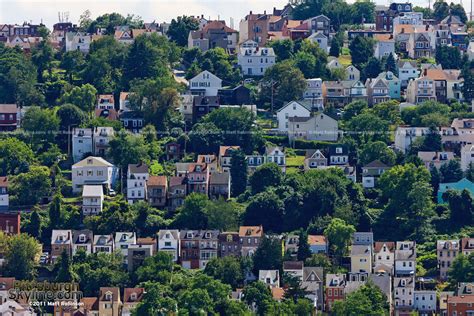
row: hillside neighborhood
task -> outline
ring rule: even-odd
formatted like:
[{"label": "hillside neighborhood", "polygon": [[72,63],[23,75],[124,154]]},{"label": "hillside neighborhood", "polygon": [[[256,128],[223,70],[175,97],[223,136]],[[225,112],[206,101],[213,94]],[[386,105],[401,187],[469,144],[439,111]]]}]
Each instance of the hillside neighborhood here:
[{"label": "hillside neighborhood", "polygon": [[55,25],[21,21],[21,10],[17,24],[0,24],[0,315],[110,316],[149,315],[407,315],[474,316],[474,20],[471,12],[461,4],[435,0],[423,7],[404,1],[380,5],[368,0],[300,0],[259,12],[250,9],[237,23],[190,12],[169,21],[144,21],[138,15],[113,13],[96,16],[86,10],[76,22],[61,14]]}]

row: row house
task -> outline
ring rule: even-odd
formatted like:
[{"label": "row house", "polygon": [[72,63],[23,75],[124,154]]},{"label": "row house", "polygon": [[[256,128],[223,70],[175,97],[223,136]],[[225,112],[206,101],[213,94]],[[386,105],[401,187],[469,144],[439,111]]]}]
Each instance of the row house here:
[{"label": "row house", "polygon": [[239,229],[239,235],[241,246],[241,255],[244,257],[252,257],[255,252],[260,244],[262,239],[264,235],[263,231],[263,227],[261,226],[241,226]]},{"label": "row house", "polygon": [[103,186],[101,185],[84,185],[83,188],[82,197],[83,201],[82,206],[82,214],[85,216],[93,215],[97,215],[102,212],[104,199]]},{"label": "row house", "polygon": [[190,31],[188,38],[188,48],[196,47],[203,51],[205,51],[219,47],[222,48],[228,52],[231,53],[235,52],[238,42],[238,32],[235,30],[227,26],[224,21],[210,21],[205,24],[204,27],[199,30],[194,31]]},{"label": "row house", "polygon": [[137,238],[135,233],[133,232],[115,232],[114,246],[116,250],[120,251],[123,257],[123,264],[126,265],[127,263],[128,251],[131,245],[135,245],[137,242]]},{"label": "row house", "polygon": [[0,210],[7,210],[9,207],[9,193],[8,188],[9,186],[8,177],[0,177]]},{"label": "row house", "polygon": [[387,58],[390,55],[394,55],[395,53],[395,41],[393,35],[394,34],[378,34],[374,36],[375,41],[376,39],[374,50],[374,57],[379,59],[383,58]]},{"label": "row house", "polygon": [[11,131],[15,130],[19,126],[18,121],[18,115],[19,109],[17,105],[15,104],[0,104],[0,132],[5,131]]},{"label": "row house", "polygon": [[276,61],[276,56],[272,47],[267,47],[263,48],[257,47],[253,48],[241,48],[237,56],[238,64],[241,67],[243,76],[263,76],[268,68],[272,67]]},{"label": "row house", "polygon": [[324,103],[326,107],[342,108],[350,102],[350,96],[346,92],[346,88],[341,81],[324,81],[323,84],[323,90],[322,88],[323,93]]},{"label": "row house", "polygon": [[160,208],[165,206],[167,201],[168,185],[167,176],[149,176],[146,185],[147,189],[146,193],[148,201],[151,206]]},{"label": "row house", "polygon": [[203,117],[215,110],[220,108],[220,100],[218,96],[204,96],[201,95],[193,97],[192,112],[192,122],[196,123],[196,122],[200,121]]},{"label": "row house", "polygon": [[388,101],[391,99],[395,99],[399,100],[401,93],[401,85],[400,81],[391,71],[380,73],[377,77],[373,79],[369,78],[366,82],[367,92],[369,106]]},{"label": "row house", "polygon": [[402,241],[400,242],[396,242],[395,255],[395,275],[402,277],[408,276],[412,277],[415,275],[416,267],[416,245],[414,241]]},{"label": "row house", "polygon": [[180,234],[179,230],[173,229],[164,229],[158,231],[157,238],[157,250],[159,251],[168,253],[172,258],[173,262],[178,262],[179,257],[181,253],[180,248],[181,243],[180,240]]},{"label": "row house", "polygon": [[72,135],[72,157],[74,162],[77,162],[83,159],[88,155],[96,155],[101,157],[105,157],[107,153],[109,147],[109,143],[115,134],[115,133],[112,127],[96,127],[94,128],[74,128]]},{"label": "row house", "polygon": [[398,61],[398,77],[400,81],[401,87],[403,89],[407,87],[410,80],[415,79],[419,77],[420,72],[417,65],[415,61],[400,61],[402,60]]},{"label": "row house", "polygon": [[282,172],[286,172],[286,156],[282,147],[265,147],[265,153],[261,154],[257,152],[251,155],[247,155],[246,158],[248,170],[251,174],[259,167],[266,163],[274,163],[278,165],[282,171]]},{"label": "row house", "polygon": [[395,246],[396,246],[394,242],[374,242],[374,272],[377,273],[383,272],[389,275],[393,275],[394,270],[395,252]]},{"label": "row house", "polygon": [[93,253],[92,245],[93,245],[94,236],[92,231],[87,229],[83,229],[85,230],[73,230],[72,233],[72,255],[76,255],[75,254],[80,251],[84,251],[87,254]]},{"label": "row house", "polygon": [[220,146],[219,149],[218,163],[220,170],[220,171],[227,172],[230,170],[231,165],[231,161],[232,151],[236,150],[240,150],[240,146]]},{"label": "row house", "polygon": [[448,271],[457,255],[460,253],[460,247],[459,240],[437,240],[437,258],[439,270],[439,276],[441,280],[446,280],[448,275]]},{"label": "row house", "polygon": [[146,200],[147,198],[147,182],[149,178],[149,170],[147,165],[143,163],[136,164],[129,164],[127,174],[127,199],[129,204],[133,204],[134,202]]},{"label": "row house", "polygon": [[240,241],[240,237],[238,232],[221,232],[218,237],[219,241],[219,247],[218,256],[221,257],[232,256],[237,257],[241,256],[242,247],[242,243]]},{"label": "row house", "polygon": [[406,98],[407,102],[414,104],[419,104],[428,101],[437,101],[436,92],[436,88],[435,81],[427,77],[421,77],[416,79],[409,81],[406,92]]},{"label": "row house", "polygon": [[387,6],[375,6],[375,13],[376,17],[375,18],[376,30],[392,31],[395,19],[399,16],[407,14],[412,12],[412,4],[407,2],[406,3],[398,2],[394,2]]},{"label": "row house", "polygon": [[208,231],[186,230],[182,230],[180,233],[180,249],[181,253],[180,256],[181,264],[184,268],[191,269],[196,269],[201,268],[202,270],[210,259],[217,257],[218,251],[218,239],[219,231],[213,230]]}]

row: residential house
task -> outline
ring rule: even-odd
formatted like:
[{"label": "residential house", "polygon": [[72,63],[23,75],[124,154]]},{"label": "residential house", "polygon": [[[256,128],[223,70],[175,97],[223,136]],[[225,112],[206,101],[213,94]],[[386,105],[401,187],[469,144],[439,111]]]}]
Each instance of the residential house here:
[{"label": "residential house", "polygon": [[383,163],[378,160],[375,160],[371,162],[362,167],[362,181],[363,187],[368,189],[370,188],[374,188],[376,185],[379,177],[386,171],[390,169],[391,168],[387,165]]},{"label": "residential house", "polygon": [[133,272],[139,267],[143,265],[146,258],[150,257],[154,255],[156,251],[156,240],[153,238],[147,237],[149,238],[138,238],[136,244],[129,245],[127,252],[127,268],[129,272]]},{"label": "residential house", "polygon": [[408,277],[395,277],[393,282],[394,284],[394,293],[395,311],[396,315],[408,315],[412,312],[414,305],[414,299],[415,285],[414,276],[410,276]]},{"label": "residential house", "polygon": [[326,52],[330,51],[329,50],[329,37],[324,34],[323,32],[319,31],[318,32],[311,34],[308,38],[307,36],[307,40],[311,40],[310,41],[318,44],[319,48],[320,48]]},{"label": "residential house", "polygon": [[395,242],[375,242],[374,247],[374,273],[385,273],[389,275],[393,275],[394,266],[395,252]]},{"label": "residential house", "polygon": [[312,253],[313,254],[317,254],[321,253],[326,254],[328,253],[328,243],[325,236],[323,235],[308,235],[308,244]]},{"label": "residential house", "polygon": [[258,280],[262,282],[271,288],[279,288],[280,286],[280,279],[279,270],[259,270],[259,273]]},{"label": "residential house", "polygon": [[91,128],[74,128],[72,138],[72,150],[73,162],[77,162],[83,159],[87,156],[92,154],[94,149],[93,148],[93,134]]},{"label": "residential house", "polygon": [[268,39],[269,26],[269,22],[272,16],[271,14],[267,14],[266,11],[262,14],[256,14],[251,11],[244,19],[240,21],[239,28],[239,43],[245,43],[248,39],[255,43],[260,47],[265,47]]},{"label": "residential house", "polygon": [[346,274],[330,274],[326,274],[325,295],[325,311],[330,312],[335,301],[342,300],[344,299],[344,291],[346,284]]},{"label": "residential house", "polygon": [[460,247],[459,240],[437,240],[437,257],[440,276],[440,279],[446,280],[448,276],[448,271],[457,255],[459,255],[460,251]]},{"label": "residential house", "polygon": [[323,113],[316,113],[309,117],[289,117],[289,136],[290,142],[297,139],[324,141],[337,141],[339,137],[338,121]]},{"label": "residential house", "polygon": [[92,36],[88,34],[81,32],[67,32],[65,38],[65,48],[66,52],[73,51],[79,51],[83,53],[88,53],[90,48],[90,45],[92,40]]},{"label": "residential house", "polygon": [[304,170],[308,170],[316,168],[323,168],[327,167],[328,163],[328,159],[325,156],[319,149],[317,150],[310,150],[306,150],[306,151],[304,163]]},{"label": "residential house", "polygon": [[99,315],[99,298],[97,297],[83,297],[82,299],[81,297],[79,309],[76,313],[83,313],[83,315]]},{"label": "residential house", "polygon": [[409,149],[411,145],[417,138],[425,136],[429,133],[429,128],[425,127],[398,126],[395,135],[395,148],[405,153]]},{"label": "residential house", "polygon": [[291,101],[278,110],[276,114],[278,122],[278,130],[281,132],[287,132],[289,129],[289,117],[297,117],[301,118],[305,117],[309,118],[311,115],[312,109],[307,103],[296,101]]},{"label": "residential house", "polygon": [[206,230],[200,231],[199,248],[199,268],[204,269],[206,265],[211,259],[216,258],[219,250],[218,244],[219,232],[218,230]]},{"label": "residential house", "polygon": [[474,145],[470,144],[462,146],[460,155],[461,159],[460,163],[461,165],[461,169],[464,171],[468,170],[469,167],[471,163],[474,163]]},{"label": "residential house", "polygon": [[125,266],[128,262],[128,250],[131,245],[135,245],[137,242],[137,238],[135,233],[133,232],[115,232],[114,246],[116,250],[120,251],[123,257],[123,263]]},{"label": "residential house", "polygon": [[327,16],[323,15],[320,15],[313,17],[306,20],[305,21],[308,25],[312,33],[315,33],[320,32],[329,38],[331,30],[331,25],[330,20]]},{"label": "residential house", "polygon": [[21,304],[16,301],[11,299],[7,299],[6,301],[1,304],[0,305],[0,314],[2,315],[27,316],[33,316],[37,315],[34,309],[31,307],[26,306],[26,304]]},{"label": "residential house", "polygon": [[222,80],[213,74],[206,70],[205,70],[189,80],[189,87],[191,94],[195,95],[208,96],[217,96],[218,90],[222,88]]},{"label": "residential house", "polygon": [[299,236],[295,234],[289,234],[285,236],[284,243],[284,254],[290,255],[290,257],[295,258],[296,258],[298,249],[299,240]]},{"label": "residential house", "polygon": [[114,96],[111,94],[105,94],[103,95],[99,95],[98,97],[98,101],[95,109],[110,110],[114,109]]},{"label": "residential house", "polygon": [[359,81],[360,79],[360,70],[355,67],[356,66],[350,65],[345,68],[346,75],[345,80],[350,81]]},{"label": "residential house", "polygon": [[352,245],[360,245],[373,246],[374,239],[373,238],[373,233],[371,232],[354,232],[352,236]]},{"label": "residential house", "polygon": [[349,148],[345,145],[341,145],[337,144],[339,145],[330,145],[329,148],[328,152],[329,158],[329,165],[334,166],[332,165],[339,166],[344,166],[348,164],[349,162]]},{"label": "residential house", "polygon": [[346,82],[351,83],[350,87],[349,88],[349,93],[351,101],[352,102],[359,100],[361,100],[367,102],[368,100],[367,88],[361,81],[357,80],[358,81],[344,81],[344,83]]},{"label": "residential house", "polygon": [[314,78],[310,79],[306,79],[307,87],[303,94],[303,98],[309,100],[311,100],[312,107],[311,108],[316,110],[320,110],[324,109],[322,90],[322,85],[323,83],[321,78]]},{"label": "residential house", "polygon": [[169,178],[168,200],[170,209],[173,210],[183,205],[184,203],[185,198],[187,194],[187,187],[185,179],[185,177],[173,176]]},{"label": "residential house", "polygon": [[308,267],[304,266],[303,269],[303,274],[302,278],[301,287],[305,289],[307,293],[305,297],[309,299],[312,302],[314,307],[318,310],[322,310],[324,305],[323,292],[323,267]]},{"label": "residential house", "polygon": [[119,99],[119,110],[123,112],[128,111],[130,111],[130,101],[129,96],[130,98],[130,93],[128,92],[120,92]]},{"label": "residential house", "polygon": [[127,181],[127,199],[129,204],[133,204],[134,202],[146,200],[147,188],[147,182],[149,178],[149,170],[147,165],[143,163],[136,164],[128,164]]},{"label": "residential house", "polygon": [[102,252],[110,254],[114,251],[115,247],[114,246],[114,239],[113,235],[109,234],[111,235],[94,235],[93,247],[93,251],[94,253],[98,253]]},{"label": "residential house", "polygon": [[259,245],[264,235],[263,232],[263,228],[260,224],[260,226],[240,226],[239,230],[239,234],[241,245],[242,257],[249,257],[253,256]]},{"label": "residential house", "polygon": [[459,282],[458,281],[457,286],[455,289],[455,293],[453,293],[457,296],[465,295],[469,295],[474,294],[474,282]]},{"label": "residential house", "polygon": [[84,185],[83,188],[82,197],[83,201],[82,206],[82,214],[85,216],[93,215],[97,215],[102,212],[104,199],[103,186],[101,185]]},{"label": "residential house", "polygon": [[284,174],[286,171],[286,156],[281,147],[276,146],[274,147],[266,147],[265,150],[265,159],[266,163],[274,163],[278,165]]},{"label": "residential house", "polygon": [[409,57],[413,59],[417,59],[423,57],[427,57],[429,58],[433,56],[434,49],[433,48],[433,33],[428,32],[429,28],[430,27],[426,26],[426,32],[415,32],[411,34],[407,47]]},{"label": "residential house", "polygon": [[446,80],[447,92],[447,97],[446,95],[447,100],[451,100],[454,99],[460,101],[464,100],[463,93],[463,88],[464,80],[461,75],[461,71],[456,69],[446,69],[448,70],[443,70],[445,75]]},{"label": "residential house", "polygon": [[72,233],[72,255],[74,255],[79,251],[83,251],[87,254],[91,254],[92,252],[93,238],[93,233],[91,230],[85,229],[83,230],[73,230]]},{"label": "residential house", "polygon": [[113,127],[95,127],[93,133],[93,153],[98,156],[102,157],[106,157],[108,152],[110,140],[114,137],[115,133]]},{"label": "residential house", "polygon": [[138,111],[125,111],[120,114],[120,120],[125,129],[135,134],[140,133],[142,129],[144,126],[144,118],[142,113]]},{"label": "residential house", "polygon": [[57,257],[61,256],[62,252],[65,251],[69,255],[71,255],[72,249],[72,230],[63,230],[53,229],[51,237],[51,257],[54,262]]},{"label": "residential house", "polygon": [[328,59],[327,65],[326,66],[330,71],[338,69],[342,69],[343,67],[341,63],[340,62],[339,58],[333,56],[329,56]]},{"label": "residential house", "polygon": [[397,240],[396,244],[395,255],[395,275],[400,276],[407,276],[412,277],[415,275],[416,265],[416,246],[414,241],[404,241],[398,242]]},{"label": "residential house", "polygon": [[225,50],[230,53],[234,52],[238,43],[238,32],[235,30],[227,26],[224,21],[208,21],[201,29],[194,31],[190,31],[188,38],[188,48],[197,47],[203,51],[205,51],[219,47]]},{"label": "residential house", "polygon": [[200,245],[200,232],[196,230],[180,230],[180,252],[181,250],[180,260],[182,267],[188,269],[196,269],[200,267],[200,253],[199,249]]},{"label": "residential house", "polygon": [[229,171],[231,166],[231,155],[233,150],[240,150],[240,146],[220,146],[219,149],[219,155],[218,159],[219,165],[221,170],[225,172]]},{"label": "residential house", "polygon": [[441,151],[441,152],[422,151],[418,151],[418,156],[424,164],[427,169],[434,167],[438,169],[444,164],[454,159],[454,153],[452,152]]},{"label": "residential house", "polygon": [[230,198],[231,182],[230,172],[210,172],[209,187],[209,195],[211,199],[217,199],[222,198],[226,200]]},{"label": "residential house", "polygon": [[192,113],[192,121],[195,123],[201,120],[205,116],[214,110],[219,109],[220,105],[219,98],[218,96],[194,96],[193,100]]},{"label": "residential house", "polygon": [[443,103],[447,103],[447,77],[445,73],[442,69],[427,69],[425,70],[424,71],[424,77],[425,77],[434,81],[435,89],[435,93],[437,101]]},{"label": "residential house", "polygon": [[184,176],[186,184],[186,192],[189,194],[194,192],[203,194],[208,195],[209,193],[209,184],[210,174],[206,164],[191,163],[177,164],[177,172],[179,172],[179,166],[183,164],[185,168],[184,172]]},{"label": "residential house", "polygon": [[418,104],[427,101],[436,101],[436,90],[435,81],[429,78],[425,77],[420,77],[409,82],[407,88],[406,92],[406,96],[407,102],[414,104]]},{"label": "residential house", "polygon": [[180,250],[180,234],[179,230],[167,229],[163,229],[158,231],[158,239],[157,250],[162,252],[166,252],[172,256],[173,262],[177,262],[179,258]]},{"label": "residential house", "polygon": [[8,177],[0,177],[0,210],[7,210],[9,207],[9,193],[8,188],[9,186]]},{"label": "residential house", "polygon": [[80,161],[72,166],[72,189],[74,193],[78,193],[82,191],[83,185],[105,185],[109,191],[115,183],[117,172],[117,168],[113,165],[100,157],[88,157]]},{"label": "residential house", "polygon": [[247,105],[251,104],[251,99],[250,95],[251,93],[250,89],[243,85],[239,85],[233,88],[228,87],[224,88],[218,90],[219,103],[222,105]]},{"label": "residential house", "polygon": [[218,170],[218,159],[216,155],[212,154],[206,154],[204,155],[198,155],[197,160],[196,158],[196,163],[201,164],[207,164],[207,168],[208,168],[210,173],[217,172]]},{"label": "residential house", "polygon": [[179,111],[183,116],[186,123],[190,124],[192,123],[193,115],[193,111],[194,97],[196,96],[189,94],[183,94],[180,96],[180,100]]},{"label": "residential house", "polygon": [[461,241],[461,252],[465,255],[467,256],[474,252],[474,238],[462,238]]},{"label": "residential house", "polygon": [[376,16],[376,30],[380,30],[391,31],[393,30],[393,23],[396,17],[403,14],[408,13],[412,11],[412,4],[407,2],[406,3],[400,2],[393,2],[388,6],[376,6],[375,10]]},{"label": "residential house", "polygon": [[471,295],[453,296],[448,297],[447,302],[447,315],[472,315],[472,312],[474,304],[474,294]]},{"label": "residential house", "polygon": [[168,186],[167,177],[165,176],[149,176],[146,186],[147,188],[147,199],[151,206],[156,207],[165,207],[167,200]]},{"label": "residential house", "polygon": [[387,57],[391,54],[394,55],[395,53],[395,42],[394,38],[392,34],[377,34],[373,37],[376,41],[374,51],[374,57],[378,58],[379,59],[386,57]]},{"label": "residential house", "polygon": [[247,155],[246,157],[248,172],[251,174],[259,167],[265,163],[265,156],[257,152],[255,152],[251,155]]},{"label": "residential house", "polygon": [[266,70],[275,64],[276,56],[274,52],[273,48],[269,47],[260,48],[259,46],[254,48],[240,48],[239,52],[237,56],[238,64],[241,67],[243,76],[263,76]]},{"label": "residential house", "polygon": [[449,297],[454,295],[454,292],[452,291],[441,291],[439,295],[439,305],[438,309],[439,315],[443,316],[447,316],[447,302]]},{"label": "residential house", "polygon": [[402,14],[404,15],[400,15],[396,16],[393,20],[393,24],[395,28],[398,25],[422,25],[423,23],[423,13],[421,12],[406,12]]},{"label": "residential house", "polygon": [[131,45],[134,41],[132,30],[125,27],[117,26],[114,35],[115,40],[116,40],[120,43],[128,45]]},{"label": "residential house", "polygon": [[219,246],[218,257],[224,257],[228,256],[241,257],[241,246],[239,234],[238,232],[220,232],[218,239]]},{"label": "residential house", "polygon": [[116,287],[101,287],[99,291],[99,315],[108,316],[121,316],[120,310],[121,310],[122,303],[120,299],[120,288]]},{"label": "residential house", "polygon": [[342,108],[350,102],[350,96],[346,94],[346,89],[341,81],[324,81],[322,86],[322,90],[324,101],[325,106],[327,107]]},{"label": "residential house", "polygon": [[440,204],[445,202],[443,196],[443,194],[449,190],[453,190],[456,191],[461,192],[465,190],[469,191],[473,196],[474,194],[474,183],[470,181],[466,178],[463,178],[457,182],[451,183],[440,183],[439,185],[437,197],[438,203]]},{"label": "residential house", "polygon": [[180,159],[183,153],[181,149],[181,145],[179,143],[175,142],[170,142],[165,145],[166,153],[167,160],[175,160]]},{"label": "residential house", "polygon": [[351,273],[370,273],[372,270],[372,245],[351,245],[351,255],[350,253],[351,260]]},{"label": "residential house", "polygon": [[409,61],[405,60],[405,61],[400,60],[399,62],[398,60],[398,77],[400,81],[401,88],[405,88],[407,87],[410,80],[415,79],[419,77],[420,72],[417,65],[415,61]]},{"label": "residential house", "polygon": [[15,130],[18,126],[18,119],[17,114],[19,110],[16,104],[0,104],[0,132],[3,131],[11,131]]},{"label": "residential house", "polygon": [[421,315],[434,315],[437,310],[437,295],[436,291],[428,290],[414,290],[414,309]]},{"label": "residential house", "polygon": [[121,312],[121,316],[132,316],[133,312],[137,307],[138,305],[143,299],[145,293],[145,289],[143,288],[125,288],[124,290],[123,299],[123,303]]},{"label": "residential house", "polygon": [[21,221],[20,212],[11,213],[1,212],[0,213],[0,231],[7,235],[15,235],[20,234],[20,227]]}]

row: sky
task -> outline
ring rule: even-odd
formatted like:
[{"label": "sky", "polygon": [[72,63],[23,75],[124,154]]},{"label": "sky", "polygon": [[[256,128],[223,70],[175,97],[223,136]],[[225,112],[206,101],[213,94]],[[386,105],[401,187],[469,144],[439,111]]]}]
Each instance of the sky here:
[{"label": "sky", "polygon": [[[58,12],[69,12],[69,21],[77,23],[81,14],[87,9],[91,11],[93,17],[106,13],[118,12],[124,15],[128,13],[141,16],[145,22],[155,21],[160,22],[169,21],[179,15],[203,15],[207,18],[226,20],[229,24],[232,17],[234,21],[234,28],[238,29],[238,23],[250,10],[257,12],[270,11],[275,7],[283,7],[289,0],[121,0],[117,1],[113,0],[0,0],[0,24],[7,23],[21,23],[25,21],[36,23],[42,22],[51,28],[53,24],[58,22]],[[427,5],[428,0],[412,0],[415,5]],[[388,4],[391,0],[375,0],[379,4]]]}]

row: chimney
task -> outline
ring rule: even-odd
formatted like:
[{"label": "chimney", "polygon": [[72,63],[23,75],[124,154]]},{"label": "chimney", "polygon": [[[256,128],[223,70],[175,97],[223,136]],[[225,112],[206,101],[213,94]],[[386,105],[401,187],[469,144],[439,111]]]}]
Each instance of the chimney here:
[{"label": "chimney", "polygon": [[266,15],[266,10],[264,10],[264,15]]},{"label": "chimney", "polygon": [[401,30],[402,35],[405,31],[405,29],[403,27]]},{"label": "chimney", "polygon": [[427,76],[427,68],[425,68],[424,71],[424,76]]},{"label": "chimney", "polygon": [[429,29],[429,25],[427,24],[425,28],[426,31],[430,30]]},{"label": "chimney", "polygon": [[250,10],[249,15],[252,15],[252,11],[251,12]]}]

